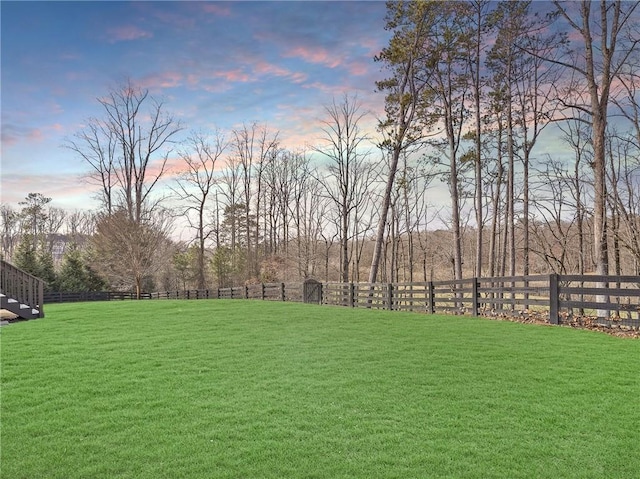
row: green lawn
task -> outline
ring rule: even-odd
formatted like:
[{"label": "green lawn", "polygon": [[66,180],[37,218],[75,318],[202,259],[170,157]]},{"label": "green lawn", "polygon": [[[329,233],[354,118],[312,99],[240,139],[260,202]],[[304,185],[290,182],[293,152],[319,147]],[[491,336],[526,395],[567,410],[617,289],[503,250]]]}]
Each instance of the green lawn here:
[{"label": "green lawn", "polygon": [[1,327],[1,478],[439,478],[640,478],[640,341],[617,338],[589,331],[486,320],[269,302],[208,300],[87,303],[47,306],[47,318]]}]

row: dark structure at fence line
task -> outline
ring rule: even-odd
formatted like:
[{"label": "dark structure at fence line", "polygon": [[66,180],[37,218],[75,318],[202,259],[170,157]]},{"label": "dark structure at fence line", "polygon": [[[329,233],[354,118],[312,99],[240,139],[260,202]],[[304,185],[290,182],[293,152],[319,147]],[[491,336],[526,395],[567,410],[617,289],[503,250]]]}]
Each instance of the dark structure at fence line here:
[{"label": "dark structure at fence line", "polygon": [[41,279],[30,274],[5,261],[0,258],[0,309],[6,309],[26,319],[40,318],[44,317],[44,296],[45,282]]},{"label": "dark structure at fence line", "polygon": [[[302,302],[350,307],[433,313],[465,314],[476,316],[547,314],[551,324],[559,324],[573,315],[593,316],[604,311],[608,312],[607,316],[599,319],[605,323],[613,321],[632,327],[640,327],[640,276],[542,275],[485,278],[424,282],[374,283],[343,283],[333,282],[323,283],[313,280],[291,283],[264,283],[213,289],[144,293],[140,299],[248,299]],[[99,293],[45,293],[44,302],[52,302],[135,299],[135,293],[103,292]]]}]

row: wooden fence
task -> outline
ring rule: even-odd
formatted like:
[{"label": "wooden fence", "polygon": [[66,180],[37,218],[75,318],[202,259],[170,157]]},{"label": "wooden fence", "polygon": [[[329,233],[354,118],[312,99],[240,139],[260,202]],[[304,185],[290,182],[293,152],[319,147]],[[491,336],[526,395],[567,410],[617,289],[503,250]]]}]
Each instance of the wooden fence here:
[{"label": "wooden fence", "polygon": [[[524,315],[540,315],[548,317],[551,324],[559,324],[574,315],[587,316],[600,316],[600,322],[623,324],[634,327],[640,327],[640,276],[553,275],[543,275],[485,278],[426,282],[398,283],[316,283],[322,292],[312,301],[327,305],[432,313],[466,314],[475,316]],[[304,283],[267,283],[203,290],[172,291],[145,293],[141,299],[250,299],[304,302]],[[135,299],[132,293],[103,293],[49,293],[45,295],[45,302],[93,300],[110,300]]]},{"label": "wooden fence", "polygon": [[[235,287],[198,290],[175,290],[149,293],[144,291],[139,298],[143,300],[158,299],[254,299],[302,302],[302,283],[262,283]],[[44,303],[58,303],[92,301],[108,301],[131,300],[137,299],[135,292],[125,292],[104,291],[100,292],[44,292]]]},{"label": "wooden fence", "polygon": [[520,315],[546,314],[553,325],[573,316],[600,316],[601,322],[640,326],[640,276],[553,275],[546,275],[491,278],[475,278],[459,280],[404,283],[323,283],[323,304],[433,313],[468,314],[475,316]]}]

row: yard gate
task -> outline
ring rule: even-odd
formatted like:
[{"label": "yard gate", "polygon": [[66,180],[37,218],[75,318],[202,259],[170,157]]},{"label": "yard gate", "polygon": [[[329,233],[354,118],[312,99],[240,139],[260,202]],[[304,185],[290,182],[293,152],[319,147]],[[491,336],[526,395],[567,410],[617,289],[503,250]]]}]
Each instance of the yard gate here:
[{"label": "yard gate", "polygon": [[306,279],[303,285],[303,302],[308,303],[321,304],[322,300],[322,283],[312,279]]}]

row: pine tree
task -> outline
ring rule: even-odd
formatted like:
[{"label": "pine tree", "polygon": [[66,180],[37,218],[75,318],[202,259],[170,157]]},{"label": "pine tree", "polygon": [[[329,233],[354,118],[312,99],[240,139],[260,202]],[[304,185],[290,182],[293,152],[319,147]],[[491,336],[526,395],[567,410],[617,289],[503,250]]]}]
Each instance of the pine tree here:
[{"label": "pine tree", "polygon": [[72,244],[69,250],[65,253],[59,275],[59,286],[61,291],[77,292],[89,290],[88,280],[88,276],[84,262],[80,251],[75,244]]},{"label": "pine tree", "polygon": [[36,275],[45,282],[45,291],[56,291],[59,289],[58,284],[58,279],[55,270],[52,253],[46,248],[42,247],[37,254],[37,268]]},{"label": "pine tree", "polygon": [[86,285],[86,291],[104,291],[108,290],[109,285],[107,281],[95,270],[89,265],[85,263]]},{"label": "pine tree", "polygon": [[38,272],[38,263],[36,249],[36,244],[34,236],[30,234],[23,234],[20,243],[19,243],[14,256],[15,266],[32,275],[37,276]]}]

